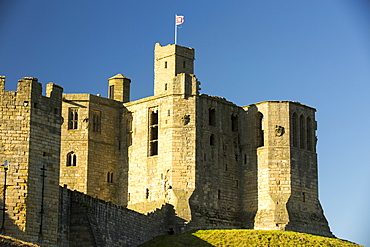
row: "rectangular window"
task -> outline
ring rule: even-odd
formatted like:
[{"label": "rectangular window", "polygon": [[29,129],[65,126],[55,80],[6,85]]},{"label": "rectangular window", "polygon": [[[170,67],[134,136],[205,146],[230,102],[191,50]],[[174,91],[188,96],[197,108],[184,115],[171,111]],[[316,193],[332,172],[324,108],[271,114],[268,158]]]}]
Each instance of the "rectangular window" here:
[{"label": "rectangular window", "polygon": [[149,110],[149,156],[159,155],[158,154],[158,109],[156,108],[154,108]]},{"label": "rectangular window", "polygon": [[231,130],[234,131],[238,131],[238,116],[233,114],[232,116],[231,114]]},{"label": "rectangular window", "polygon": [[93,117],[92,121],[93,131],[96,132],[101,132],[101,112],[96,110],[94,110],[93,113]]},{"label": "rectangular window", "polygon": [[68,123],[68,129],[78,129],[78,108],[69,108]]},{"label": "rectangular window", "polygon": [[109,88],[109,97],[107,98],[111,99],[114,99],[114,85],[110,85]]},{"label": "rectangular window", "polygon": [[128,113],[127,124],[127,145],[130,146],[132,145],[132,139],[133,131],[132,124],[133,120],[131,112],[129,115]]},{"label": "rectangular window", "polygon": [[258,112],[256,115],[256,133],[257,147],[265,146],[264,145],[264,135],[263,124],[263,120],[264,118],[262,113]]},{"label": "rectangular window", "polygon": [[216,114],[215,109],[213,109],[209,108],[208,113],[209,117],[208,121],[209,119],[209,125],[214,126],[216,125]]}]

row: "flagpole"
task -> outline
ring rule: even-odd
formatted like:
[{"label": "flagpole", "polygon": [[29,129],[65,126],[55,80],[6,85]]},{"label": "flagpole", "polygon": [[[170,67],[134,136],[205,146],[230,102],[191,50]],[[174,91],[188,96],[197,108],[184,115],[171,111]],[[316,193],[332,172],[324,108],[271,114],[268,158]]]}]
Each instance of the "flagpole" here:
[{"label": "flagpole", "polygon": [[176,22],[177,14],[175,14],[175,41],[174,43],[176,46],[177,42],[177,23]]}]

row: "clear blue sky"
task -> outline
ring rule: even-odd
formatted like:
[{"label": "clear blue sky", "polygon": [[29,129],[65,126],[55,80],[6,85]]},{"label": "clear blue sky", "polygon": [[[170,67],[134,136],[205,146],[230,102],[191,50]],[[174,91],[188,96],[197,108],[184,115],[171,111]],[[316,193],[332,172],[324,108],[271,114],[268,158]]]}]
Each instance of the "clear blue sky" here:
[{"label": "clear blue sky", "polygon": [[119,72],[132,79],[131,95],[133,100],[153,95],[153,49],[156,42],[166,45],[174,42],[174,13],[185,15],[185,21],[178,33],[178,44],[195,48],[196,52],[195,73],[202,84],[202,93],[221,96],[241,106],[267,100],[293,100],[317,108],[320,199],[332,231],[337,237],[370,246],[370,96],[370,2],[365,0],[287,0],[281,1],[271,0],[253,1],[241,0],[225,1],[191,0],[183,1],[73,0],[53,1],[41,0],[0,0],[0,74],[7,77],[7,90],[15,90],[18,79],[27,76],[37,77],[44,84],[51,81],[64,87],[65,92],[85,92],[107,96],[107,79]]}]

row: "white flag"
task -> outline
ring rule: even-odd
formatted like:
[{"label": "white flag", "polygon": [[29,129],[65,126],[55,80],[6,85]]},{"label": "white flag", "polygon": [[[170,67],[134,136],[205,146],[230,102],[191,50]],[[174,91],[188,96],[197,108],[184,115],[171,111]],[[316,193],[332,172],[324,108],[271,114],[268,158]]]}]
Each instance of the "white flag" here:
[{"label": "white flag", "polygon": [[175,19],[176,25],[181,25],[184,21],[184,16],[177,16],[176,14],[176,21]]}]

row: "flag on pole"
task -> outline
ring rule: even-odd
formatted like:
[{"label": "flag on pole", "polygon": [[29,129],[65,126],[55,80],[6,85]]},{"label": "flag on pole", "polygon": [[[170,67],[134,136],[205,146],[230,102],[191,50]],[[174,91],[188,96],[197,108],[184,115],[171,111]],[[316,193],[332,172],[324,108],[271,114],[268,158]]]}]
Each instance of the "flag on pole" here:
[{"label": "flag on pole", "polygon": [[176,20],[175,18],[176,25],[181,25],[184,21],[184,16],[177,16],[176,14]]}]

